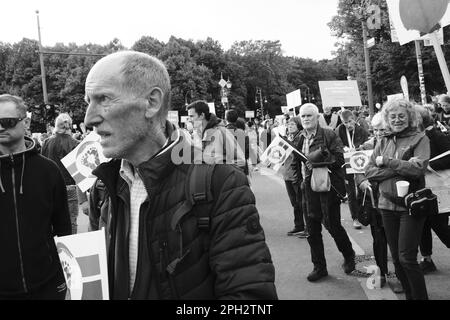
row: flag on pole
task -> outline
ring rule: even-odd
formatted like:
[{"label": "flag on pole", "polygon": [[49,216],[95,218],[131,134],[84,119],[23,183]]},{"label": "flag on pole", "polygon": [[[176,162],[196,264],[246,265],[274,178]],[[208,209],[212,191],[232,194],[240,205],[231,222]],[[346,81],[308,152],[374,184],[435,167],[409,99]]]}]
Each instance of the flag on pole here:
[{"label": "flag on pole", "polygon": [[61,161],[71,175],[82,192],[86,191],[94,184],[96,177],[92,175],[92,171],[100,164],[109,160],[103,156],[103,152],[100,143],[100,136],[96,133],[93,130],[77,147],[64,157]]},{"label": "flag on pole", "polygon": [[54,237],[57,250],[63,270],[64,275],[68,289],[70,300],[108,300],[109,296],[106,249],[104,227],[100,230],[61,237]]},{"label": "flag on pole", "polygon": [[279,136],[277,135],[261,156],[261,161],[262,165],[275,171],[278,172],[281,167],[290,155],[295,149],[287,142]]},{"label": "flag on pole", "polygon": [[347,174],[364,173],[367,166],[369,162],[371,156],[373,152],[373,150],[364,150],[362,151],[356,151],[344,153],[345,166]]}]

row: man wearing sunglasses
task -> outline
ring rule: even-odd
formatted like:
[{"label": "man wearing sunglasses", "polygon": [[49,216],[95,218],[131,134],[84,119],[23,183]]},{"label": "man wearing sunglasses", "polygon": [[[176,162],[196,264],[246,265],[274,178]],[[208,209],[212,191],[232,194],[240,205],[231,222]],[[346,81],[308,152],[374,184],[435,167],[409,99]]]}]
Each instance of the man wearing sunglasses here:
[{"label": "man wearing sunglasses", "polygon": [[30,121],[26,117],[26,106],[21,98],[3,93],[0,97],[0,214],[1,218],[0,229],[0,251],[1,255],[0,272],[0,300],[7,299],[65,299],[66,285],[61,266],[53,239],[54,235],[62,236],[71,234],[71,226],[67,203],[67,194],[63,178],[56,164],[52,161],[39,154],[32,139],[25,136]]}]

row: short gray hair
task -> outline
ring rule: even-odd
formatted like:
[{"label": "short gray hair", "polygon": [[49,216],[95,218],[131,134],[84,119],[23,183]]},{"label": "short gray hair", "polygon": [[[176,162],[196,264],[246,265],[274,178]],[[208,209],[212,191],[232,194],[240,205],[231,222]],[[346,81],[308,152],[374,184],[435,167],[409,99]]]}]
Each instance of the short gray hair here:
[{"label": "short gray hair", "polygon": [[1,95],[0,96],[0,103],[5,102],[10,102],[14,103],[18,112],[18,116],[21,117],[26,117],[27,107],[24,102],[23,99],[17,96],[8,94],[3,94]]},{"label": "short gray hair", "polygon": [[168,111],[170,107],[171,89],[170,78],[167,70],[163,62],[157,58],[141,52],[133,51],[122,51],[115,54],[120,54],[124,56],[121,72],[123,76],[123,80],[122,84],[123,88],[129,90],[139,96],[142,96],[147,93],[150,88],[157,87],[161,89],[163,93],[163,107],[160,113],[160,117],[167,117]]}]

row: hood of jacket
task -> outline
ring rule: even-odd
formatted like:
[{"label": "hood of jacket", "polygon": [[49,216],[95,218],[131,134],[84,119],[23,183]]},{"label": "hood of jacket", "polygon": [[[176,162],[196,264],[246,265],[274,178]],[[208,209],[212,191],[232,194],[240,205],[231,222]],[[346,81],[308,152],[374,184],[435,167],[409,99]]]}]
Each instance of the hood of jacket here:
[{"label": "hood of jacket", "polygon": [[[26,161],[30,156],[38,153],[35,141],[29,137],[25,137],[25,142],[26,150],[10,154],[0,154],[0,170],[2,166],[9,168],[15,167],[16,168],[20,167],[21,172],[20,189],[20,193],[24,192],[23,191],[23,174],[25,169]],[[5,192],[5,190],[2,181],[1,174],[0,176],[0,192]]]},{"label": "hood of jacket", "polygon": [[210,114],[210,118],[206,126],[203,131],[203,135],[206,130],[216,127],[216,126],[221,125],[221,119],[220,119],[214,114]]}]

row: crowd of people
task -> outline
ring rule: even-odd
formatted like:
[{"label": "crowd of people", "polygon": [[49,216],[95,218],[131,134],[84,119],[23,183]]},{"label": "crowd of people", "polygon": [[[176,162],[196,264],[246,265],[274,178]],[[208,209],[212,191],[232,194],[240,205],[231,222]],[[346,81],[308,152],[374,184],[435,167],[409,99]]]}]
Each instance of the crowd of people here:
[{"label": "crowd of people", "polygon": [[[108,258],[109,291],[111,299],[276,299],[275,270],[250,185],[250,174],[259,170],[260,156],[278,135],[296,150],[284,162],[279,173],[283,179],[293,212],[293,225],[286,235],[306,239],[310,247],[312,270],[306,277],[313,283],[328,275],[321,225],[330,233],[343,257],[342,268],[347,275],[356,270],[355,253],[348,235],[341,223],[341,204],[347,202],[355,229],[363,228],[358,218],[366,206],[366,192],[372,193],[370,224],[375,259],[380,271],[381,286],[385,286],[388,273],[388,245],[391,253],[397,279],[396,292],[404,292],[407,299],[429,299],[423,274],[434,271],[431,230],[450,248],[450,232],[447,213],[418,217],[410,216],[403,198],[396,193],[396,181],[405,180],[410,183],[410,193],[425,187],[426,169],[450,170],[450,155],[435,161],[430,160],[450,149],[450,97],[444,94],[432,105],[419,106],[405,100],[389,101],[371,118],[365,109],[357,112],[342,108],[337,112],[326,106],[321,114],[316,104],[308,103],[301,106],[297,117],[293,114],[276,119],[246,121],[233,109],[227,110],[224,120],[209,111],[207,101],[197,100],[187,106],[189,121],[180,127],[167,119],[170,102],[170,79],[164,64],[155,57],[132,51],[121,51],[102,58],[90,69],[85,86],[87,105],[83,133],[73,131],[72,120],[68,114],[60,114],[55,120],[53,132],[43,141],[31,135],[24,102],[18,97],[7,94],[0,95],[0,205],[5,216],[0,235],[0,247],[7,257],[0,267],[0,299],[65,299],[66,286],[53,237],[78,233],[76,224],[80,205],[89,217],[89,231],[105,227]],[[112,160],[97,167],[92,173],[98,178],[89,193],[82,193],[61,161],[89,132],[93,128],[99,134],[104,156]],[[345,170],[344,152],[374,150],[364,173],[348,174]],[[423,259],[418,263],[419,247]]]}]

